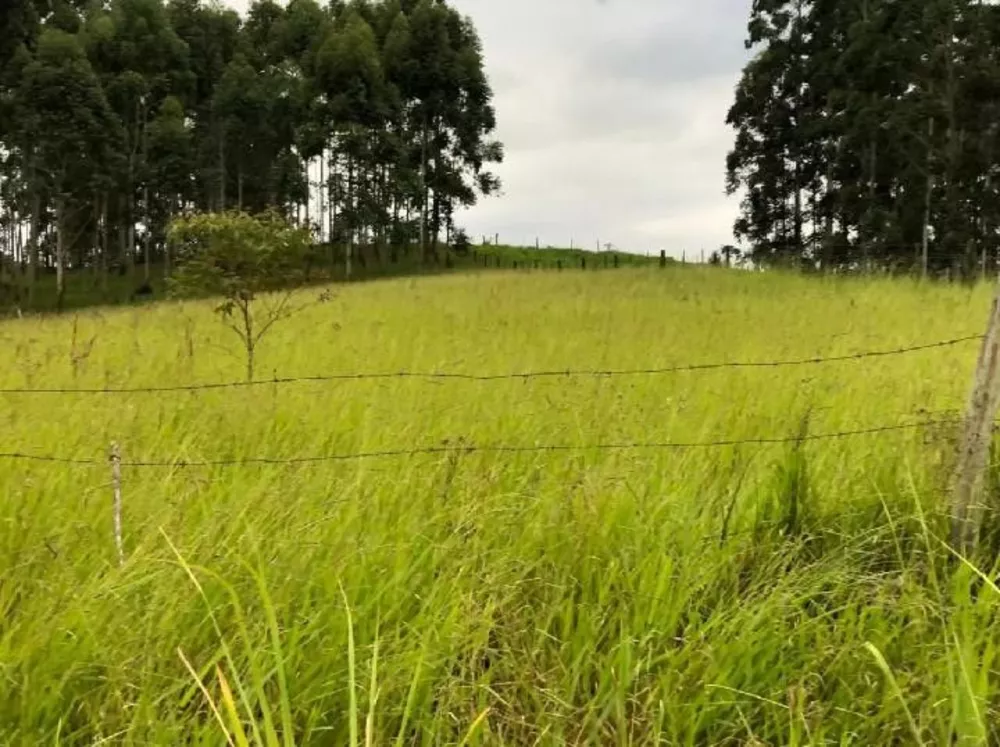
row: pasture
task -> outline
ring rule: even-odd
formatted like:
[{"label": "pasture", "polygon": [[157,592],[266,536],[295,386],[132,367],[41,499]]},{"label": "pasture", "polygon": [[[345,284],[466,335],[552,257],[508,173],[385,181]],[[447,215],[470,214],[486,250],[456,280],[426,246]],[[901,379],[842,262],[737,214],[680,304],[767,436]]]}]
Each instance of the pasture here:
[{"label": "pasture", "polygon": [[[810,365],[481,380],[384,377],[130,394],[0,393],[0,452],[94,460],[93,465],[0,459],[0,743],[72,745],[611,744],[983,744],[999,740],[997,592],[965,564],[950,562],[940,486],[979,347],[975,341],[908,353]],[[663,270],[468,273],[337,286],[330,299],[275,327],[257,353],[259,378],[410,371],[483,374],[574,369],[645,369],[698,363],[796,359],[899,348],[982,333],[992,290],[883,280],[830,280],[674,266]],[[4,322],[0,388],[150,387],[241,380],[240,345],[204,302],[155,305]],[[121,444],[125,564],[119,568],[114,541],[108,444]],[[410,450],[426,452],[331,460],[324,457]],[[823,436],[884,426],[898,429],[832,438]]]}]

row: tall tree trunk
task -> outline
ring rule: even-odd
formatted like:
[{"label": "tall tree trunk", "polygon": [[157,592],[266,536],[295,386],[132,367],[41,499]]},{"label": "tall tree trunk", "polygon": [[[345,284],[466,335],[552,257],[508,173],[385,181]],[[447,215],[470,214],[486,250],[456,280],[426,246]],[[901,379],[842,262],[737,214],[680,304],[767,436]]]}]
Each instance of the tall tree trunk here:
[{"label": "tall tree trunk", "polygon": [[305,223],[309,230],[312,231],[311,214],[312,182],[311,177],[311,161],[306,159],[305,166],[306,188],[306,196],[304,208],[305,216]]},{"label": "tall tree trunk", "polygon": [[126,228],[127,232],[127,251],[125,259],[126,263],[127,274],[130,279],[134,276],[135,252],[136,239],[135,222],[135,200],[133,192],[130,190],[128,197],[127,224]]},{"label": "tall tree trunk", "polygon": [[335,256],[336,248],[340,240],[340,230],[338,226],[338,202],[341,198],[339,156],[335,149],[331,146],[327,177],[328,187],[327,197],[328,225],[328,233],[332,256],[331,266],[335,265]]},{"label": "tall tree trunk", "polygon": [[793,200],[794,200],[793,211],[793,227],[795,247],[795,251],[799,257],[805,257],[805,249],[803,241],[803,220],[802,197],[802,190],[800,184],[800,175],[801,167],[798,158],[795,159],[793,172],[794,183],[793,187],[794,191]]},{"label": "tall tree trunk", "polygon": [[242,162],[237,165],[237,210],[242,212],[243,206],[244,176]]},{"label": "tall tree trunk", "polygon": [[927,278],[929,270],[929,242],[932,196],[934,183],[932,167],[932,142],[934,131],[934,117],[928,117],[928,135],[926,165],[927,172],[924,198],[921,249],[921,277]]},{"label": "tall tree trunk", "polygon": [[62,195],[56,199],[56,251],[55,255],[56,273],[56,280],[57,308],[60,312],[63,308],[65,293],[65,256],[66,250],[65,243],[65,199]]},{"label": "tall tree trunk", "polygon": [[147,108],[144,102],[142,110],[142,138],[143,160],[143,211],[144,231],[143,244],[144,266],[144,282],[148,284],[151,272],[151,234],[152,230],[151,219],[150,194],[148,172],[149,168],[148,147],[148,121]]},{"label": "tall tree trunk", "polygon": [[119,195],[118,204],[118,212],[117,217],[120,266],[122,270],[127,266],[128,249],[127,230],[126,224],[127,220],[127,198],[123,195]]},{"label": "tall tree trunk", "polygon": [[421,165],[420,169],[421,191],[420,224],[420,250],[419,259],[421,264],[426,263],[427,245],[427,215],[429,196],[428,177],[428,122],[425,114],[423,122],[421,137]]},{"label": "tall tree trunk", "polygon": [[352,220],[346,227],[348,234],[348,240],[346,249],[345,272],[346,279],[350,280],[352,276],[352,257],[354,250],[355,240],[357,229],[356,225],[358,212],[356,203],[355,174],[355,167],[353,157],[348,156],[347,195],[347,207],[351,210]]},{"label": "tall tree trunk", "polygon": [[223,212],[227,210],[226,188],[227,176],[225,156],[225,131],[220,127],[218,150],[219,193],[219,211]]},{"label": "tall tree trunk", "polygon": [[[164,241],[163,249],[164,255],[164,279],[170,278],[171,268],[171,257],[169,241]],[[180,211],[181,196],[179,195],[172,200],[168,211],[166,223],[168,227],[172,221],[174,216]]]},{"label": "tall tree trunk", "polygon": [[144,185],[143,190],[143,210],[144,214],[143,219],[144,224],[143,243],[143,281],[147,283],[150,281],[152,256],[151,248],[152,229],[151,218],[151,212],[149,208],[149,187]]},{"label": "tall tree trunk", "polygon": [[42,203],[40,194],[37,188],[32,188],[32,203],[30,219],[30,232],[28,252],[27,275],[27,296],[29,305],[33,302],[37,277],[37,269],[39,257],[39,247]]},{"label": "tall tree trunk", "polygon": [[108,200],[106,192],[102,192],[98,199],[97,212],[98,228],[97,232],[98,240],[98,284],[103,298],[107,298],[108,284],[108,251],[107,228]]},{"label": "tall tree trunk", "polygon": [[326,182],[326,149],[324,148],[320,156],[319,171],[318,198],[318,220],[320,239],[321,243],[324,239],[328,240],[328,234],[326,233],[327,225],[325,215],[324,197],[328,186]]}]

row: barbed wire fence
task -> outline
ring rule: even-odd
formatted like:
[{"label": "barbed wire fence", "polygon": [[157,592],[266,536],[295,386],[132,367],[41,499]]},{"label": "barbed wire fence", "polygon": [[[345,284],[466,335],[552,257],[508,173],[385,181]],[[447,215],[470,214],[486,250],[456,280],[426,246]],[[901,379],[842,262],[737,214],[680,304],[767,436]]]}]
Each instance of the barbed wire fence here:
[{"label": "barbed wire fence", "polygon": [[125,562],[122,535],[122,469],[152,469],[233,468],[272,465],[283,466],[442,455],[557,453],[689,450],[747,446],[764,446],[835,440],[966,424],[966,435],[960,448],[958,474],[968,476],[957,481],[964,486],[955,520],[963,525],[955,534],[963,546],[973,535],[966,525],[980,507],[981,477],[974,477],[969,470],[982,472],[986,443],[985,428],[992,427],[1000,401],[1000,305],[995,299],[987,334],[970,334],[944,340],[885,349],[860,351],[845,354],[762,361],[722,361],[674,364],[669,366],[627,369],[561,369],[482,374],[444,371],[418,372],[342,373],[241,381],[210,382],[178,385],[89,388],[42,387],[0,388],[0,394],[14,396],[49,395],[114,395],[192,392],[305,383],[399,379],[481,382],[583,377],[609,378],[635,376],[652,376],[716,370],[812,366],[870,360],[952,348],[979,340],[981,345],[973,395],[966,418],[932,418],[906,423],[890,423],[837,431],[699,441],[600,442],[588,444],[487,444],[447,443],[421,447],[283,457],[256,455],[225,459],[123,458],[121,444],[114,443],[106,457],[67,456],[12,450],[0,451],[0,460],[112,469],[114,539],[120,564]]},{"label": "barbed wire fence", "polygon": [[957,346],[969,342],[983,340],[983,334],[970,334],[964,336],[922,344],[878,350],[871,350],[831,356],[818,356],[766,361],[723,361],[675,364],[670,366],[626,369],[557,369],[487,374],[440,371],[423,372],[409,371],[362,373],[343,373],[262,379],[174,385],[122,387],[82,387],[0,388],[1,395],[135,394],[152,393],[188,392],[308,383],[400,379],[446,380],[480,382],[582,377],[605,378],[664,375],[678,373],[728,369],[755,368],[779,368],[829,364],[895,356]]}]

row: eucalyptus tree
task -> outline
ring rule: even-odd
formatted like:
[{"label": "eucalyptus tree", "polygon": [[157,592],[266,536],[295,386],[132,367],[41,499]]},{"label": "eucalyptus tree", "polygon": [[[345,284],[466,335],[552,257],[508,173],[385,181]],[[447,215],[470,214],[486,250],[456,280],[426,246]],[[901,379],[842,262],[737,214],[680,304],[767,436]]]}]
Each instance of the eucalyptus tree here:
[{"label": "eucalyptus tree", "polygon": [[50,28],[41,32],[35,57],[25,65],[18,93],[17,115],[25,131],[39,134],[32,148],[32,171],[38,175],[39,185],[53,204],[56,239],[55,261],[57,277],[57,296],[61,305],[65,290],[64,281],[68,252],[78,237],[68,233],[72,225],[85,229],[87,223],[79,219],[92,208],[88,196],[94,190],[103,187],[106,179],[114,173],[122,152],[123,132],[105,96],[98,77],[92,68],[78,37],[58,29]]},{"label": "eucalyptus tree", "polygon": [[441,233],[450,234],[457,210],[500,188],[491,167],[503,158],[479,38],[471,22],[441,0],[254,1],[244,16],[207,0],[9,0],[0,14],[0,253],[24,265],[29,283],[38,264],[56,264],[61,283],[67,265],[93,268],[104,286],[111,268],[130,274],[141,259],[146,280],[155,261],[171,266],[165,231],[172,218],[191,211],[272,210],[298,220],[304,206],[308,222],[316,200],[309,173],[320,170],[320,224],[329,225],[330,253],[353,262],[378,261],[418,243],[421,258],[437,257]]}]

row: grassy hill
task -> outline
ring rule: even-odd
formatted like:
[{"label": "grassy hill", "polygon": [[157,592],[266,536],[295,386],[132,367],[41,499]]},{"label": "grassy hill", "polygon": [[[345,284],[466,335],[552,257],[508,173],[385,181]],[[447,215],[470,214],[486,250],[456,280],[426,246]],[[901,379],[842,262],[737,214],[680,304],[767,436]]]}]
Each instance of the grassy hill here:
[{"label": "grassy hill", "polygon": [[[414,252],[377,255],[370,250],[353,261],[351,281],[362,281],[405,276],[428,275],[486,269],[606,269],[656,265],[660,260],[617,251],[595,253],[571,249],[487,245],[472,247],[466,255],[451,254],[438,260],[421,264]],[[91,269],[68,272],[63,308],[69,310],[100,306],[110,306],[149,301],[149,296],[136,297],[136,290],[144,284],[143,266],[137,266],[132,277],[116,273],[109,274],[104,288],[96,271]],[[0,315],[13,313],[17,310],[42,312],[56,310],[57,297],[54,271],[42,273],[36,286],[33,302],[29,304],[23,288],[0,291]],[[327,247],[319,250],[319,260],[312,269],[311,281],[318,284],[347,281],[342,249],[334,250]],[[167,296],[163,266],[151,266],[150,279],[153,300]]]},{"label": "grassy hill", "polygon": [[[813,365],[478,380],[389,376],[157,393],[3,395],[1,458],[0,731],[9,744],[226,744],[263,744],[352,744],[352,732],[372,744],[982,744],[996,742],[1000,699],[997,591],[951,557],[936,538],[947,536],[940,485],[953,428],[916,425],[956,414],[965,401],[977,350],[975,342],[912,353]],[[988,311],[990,290],[886,280],[824,279],[674,267],[613,272],[467,272],[334,286],[333,297],[276,327],[258,350],[262,378],[427,372],[485,375],[534,371],[655,369],[710,362],[772,361],[890,349],[978,333]],[[0,388],[150,387],[241,380],[243,365],[236,340],[203,302],[186,302],[9,321],[0,326],[6,351]],[[118,568],[112,517],[109,442],[120,444],[125,565]],[[14,453],[85,460],[71,464],[11,458]],[[882,425],[900,429],[833,437]]]}]

